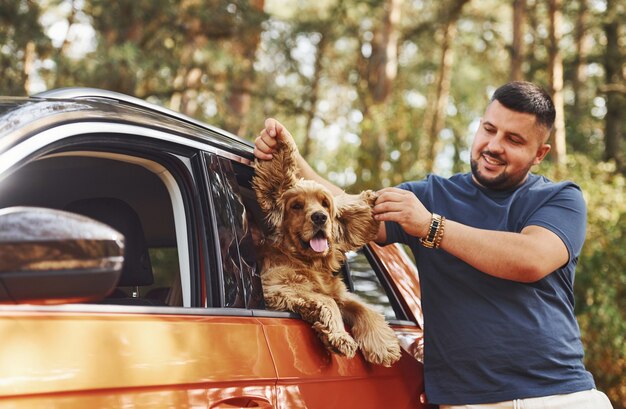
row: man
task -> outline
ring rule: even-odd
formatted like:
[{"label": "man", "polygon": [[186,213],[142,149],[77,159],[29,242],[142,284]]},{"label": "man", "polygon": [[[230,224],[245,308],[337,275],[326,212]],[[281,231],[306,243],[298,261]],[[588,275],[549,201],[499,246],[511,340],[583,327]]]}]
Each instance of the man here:
[{"label": "man", "polygon": [[[586,207],[579,187],[570,182],[554,183],[530,172],[531,167],[540,163],[549,151],[548,138],[555,119],[554,106],[548,94],[536,85],[525,82],[512,82],[496,90],[482,118],[471,148],[471,173],[444,178],[432,175],[422,181],[402,183],[399,187],[381,189],[373,212],[382,225],[375,241],[385,244],[396,242],[405,243],[412,249],[420,272],[425,332],[425,387],[429,401],[444,408],[612,408],[607,397],[595,389],[593,377],[584,367],[580,333],[574,313],[573,287],[575,268],[584,241],[586,226]],[[276,133],[290,134],[278,121],[269,118],[255,143],[255,156],[260,159],[270,159]],[[338,194],[341,190],[321,177],[300,157],[299,164],[302,177],[317,180]]]}]

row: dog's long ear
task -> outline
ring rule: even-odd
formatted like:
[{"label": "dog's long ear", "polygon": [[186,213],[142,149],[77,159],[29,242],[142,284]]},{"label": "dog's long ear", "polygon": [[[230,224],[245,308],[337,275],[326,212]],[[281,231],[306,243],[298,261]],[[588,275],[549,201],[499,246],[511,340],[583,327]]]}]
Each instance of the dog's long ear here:
[{"label": "dog's long ear", "polygon": [[372,208],[376,199],[376,193],[370,190],[367,190],[358,195],[340,195],[335,197],[335,202],[337,218],[335,237],[337,245],[342,252],[356,250],[375,238],[379,229],[380,223],[373,218]]},{"label": "dog's long ear", "polygon": [[255,176],[253,177],[252,184],[254,190],[259,204],[264,213],[269,224],[272,229],[276,227],[281,223],[284,206],[282,195],[288,190],[296,184],[297,180],[296,146],[284,139],[282,135],[278,135],[276,149],[271,160],[255,160]]}]

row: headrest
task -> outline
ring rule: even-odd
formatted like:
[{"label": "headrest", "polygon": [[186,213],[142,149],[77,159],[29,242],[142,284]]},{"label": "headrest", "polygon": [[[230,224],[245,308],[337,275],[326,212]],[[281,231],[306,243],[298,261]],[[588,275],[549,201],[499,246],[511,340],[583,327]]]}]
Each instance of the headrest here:
[{"label": "headrest", "polygon": [[124,201],[114,198],[90,198],[72,202],[66,206],[65,210],[84,215],[109,225],[124,235],[125,239],[124,262],[118,286],[143,286],[153,284],[154,280],[148,249],[140,219],[132,207]]}]

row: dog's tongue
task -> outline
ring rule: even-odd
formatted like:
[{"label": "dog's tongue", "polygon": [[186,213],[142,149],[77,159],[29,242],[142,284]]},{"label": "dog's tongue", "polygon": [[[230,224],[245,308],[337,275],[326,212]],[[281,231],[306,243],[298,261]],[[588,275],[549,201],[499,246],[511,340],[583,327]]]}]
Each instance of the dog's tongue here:
[{"label": "dog's tongue", "polygon": [[328,243],[326,238],[318,237],[313,237],[315,238],[311,239],[309,243],[311,248],[316,252],[322,252],[328,249]]}]

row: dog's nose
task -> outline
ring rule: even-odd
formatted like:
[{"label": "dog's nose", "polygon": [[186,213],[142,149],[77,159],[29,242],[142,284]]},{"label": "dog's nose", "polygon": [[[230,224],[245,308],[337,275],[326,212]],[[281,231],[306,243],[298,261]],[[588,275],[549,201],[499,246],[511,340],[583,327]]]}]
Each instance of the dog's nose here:
[{"label": "dog's nose", "polygon": [[311,215],[311,219],[315,225],[321,226],[325,224],[328,218],[326,214],[322,212],[316,212]]}]

